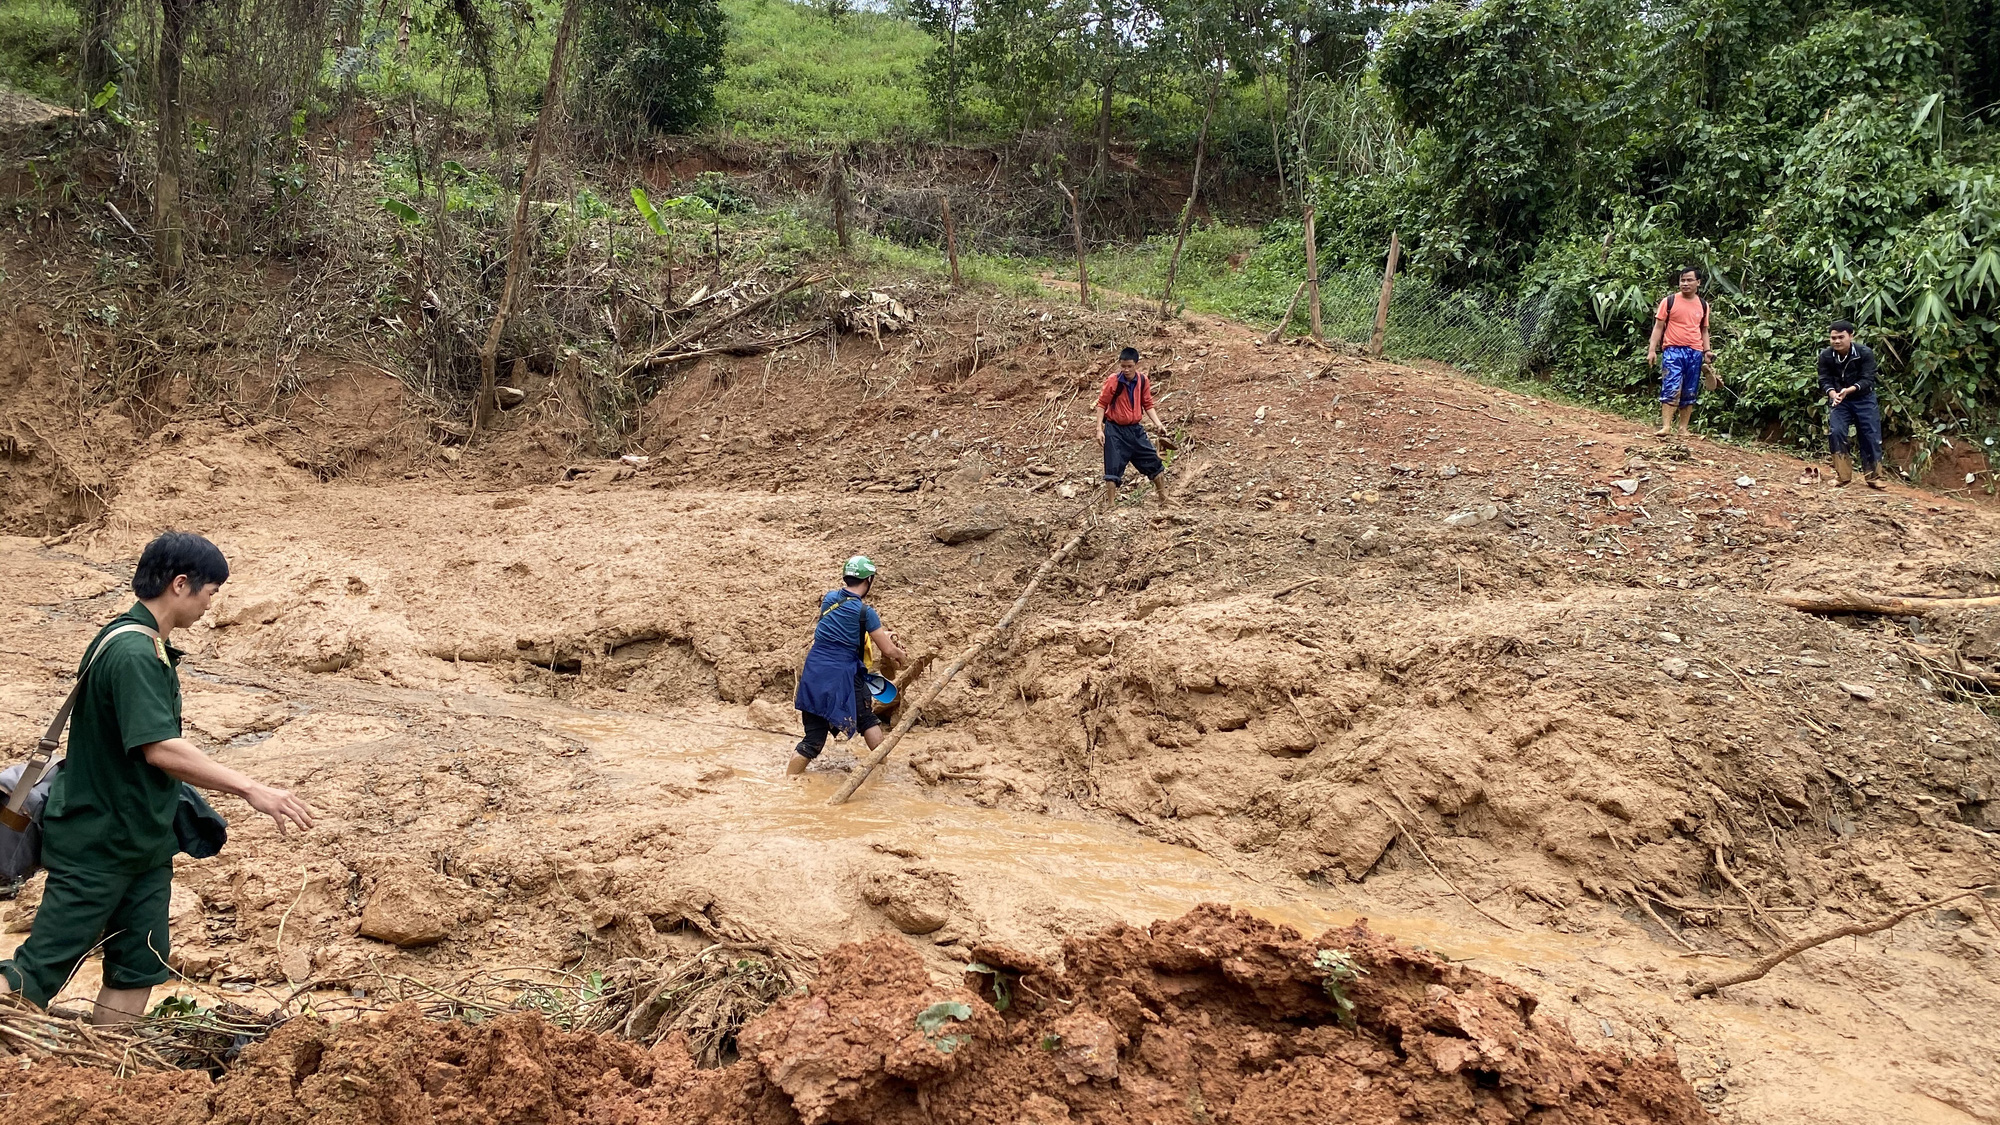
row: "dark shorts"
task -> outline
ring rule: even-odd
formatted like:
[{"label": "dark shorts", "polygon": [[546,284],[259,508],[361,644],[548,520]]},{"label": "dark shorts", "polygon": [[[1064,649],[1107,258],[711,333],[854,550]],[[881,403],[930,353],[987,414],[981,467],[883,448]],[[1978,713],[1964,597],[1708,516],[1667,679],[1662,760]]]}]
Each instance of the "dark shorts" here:
[{"label": "dark shorts", "polygon": [[[798,755],[809,760],[815,759],[823,750],[833,726],[826,718],[807,712],[801,712],[805,735],[795,748]],[[881,726],[881,719],[873,710],[873,700],[863,676],[857,676],[855,683],[856,699],[856,732],[861,733]]]},{"label": "dark shorts", "polygon": [[1107,420],[1104,426],[1104,479],[1115,483],[1122,482],[1126,466],[1130,464],[1147,477],[1159,477],[1164,470],[1164,466],[1149,436],[1140,424],[1117,424]]},{"label": "dark shorts", "polygon": [[1660,366],[1662,385],[1659,402],[1664,405],[1691,406],[1696,403],[1701,384],[1703,354],[1699,349],[1683,346],[1669,346],[1663,350]]},{"label": "dark shorts", "polygon": [[102,937],[105,986],[115,989],[148,988],[168,980],[169,922],[172,868],[171,863],[137,875],[72,869],[49,869],[43,898],[36,911],[30,935],[11,960],[0,961],[0,970],[12,987],[37,1005],[45,1007]]}]

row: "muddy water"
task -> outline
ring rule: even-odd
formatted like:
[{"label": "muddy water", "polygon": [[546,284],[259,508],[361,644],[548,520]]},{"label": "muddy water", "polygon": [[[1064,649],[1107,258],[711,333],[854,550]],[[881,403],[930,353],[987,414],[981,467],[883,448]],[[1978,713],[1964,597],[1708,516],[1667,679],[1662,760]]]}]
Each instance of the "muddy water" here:
[{"label": "muddy water", "polygon": [[[719,799],[690,812],[733,836],[770,837],[821,849],[914,848],[970,886],[1001,885],[1023,892],[982,899],[1002,934],[1029,927],[1007,925],[1008,908],[1051,902],[1102,919],[1144,924],[1204,902],[1224,902],[1312,934],[1365,916],[1374,927],[1513,981],[1542,998],[1544,1017],[1563,1020],[1580,1040],[1640,1051],[1675,1050],[1694,1081],[1719,1072],[1730,1078],[1722,1119],[1761,1122],[1858,1122],[1886,1120],[1941,1125],[1979,1121],[1882,1067],[1884,1053],[1922,1052],[1920,1043],[1886,1044],[1878,1021],[1852,1014],[1851,1023],[1871,1030],[1872,1047],[1855,1037],[1841,992],[1807,983],[1795,989],[1807,1010],[1679,999],[1688,971],[1711,972],[1730,963],[1712,958],[1691,961],[1622,927],[1568,934],[1537,926],[1507,931],[1482,918],[1425,874],[1370,881],[1369,887],[1324,888],[1235,868],[1204,852],[1139,836],[1129,826],[978,807],[924,788],[899,763],[886,766],[845,806],[825,803],[845,778],[843,749],[833,748],[802,781],[781,776],[794,739],[745,727],[734,712],[674,719],[526,704],[515,713],[583,742],[594,765],[609,781],[636,786],[699,775]],[[1385,903],[1372,889],[1381,882],[1397,899]],[[1407,909],[1412,900],[1426,902],[1421,914]]]}]

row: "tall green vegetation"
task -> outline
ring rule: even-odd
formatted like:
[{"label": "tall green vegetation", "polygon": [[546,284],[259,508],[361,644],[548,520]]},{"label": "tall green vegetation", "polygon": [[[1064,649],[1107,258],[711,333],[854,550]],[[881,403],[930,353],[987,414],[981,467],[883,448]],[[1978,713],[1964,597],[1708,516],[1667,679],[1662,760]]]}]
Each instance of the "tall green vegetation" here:
[{"label": "tall green vegetation", "polygon": [[1412,269],[1453,285],[1492,287],[1520,295],[1537,366],[1570,391],[1602,398],[1642,396],[1653,378],[1641,359],[1654,305],[1682,263],[1706,268],[1727,392],[1712,396],[1705,414],[1717,426],[1811,442],[1823,423],[1811,366],[1827,321],[1852,318],[1883,358],[1885,410],[1894,428],[1917,439],[1920,458],[1947,440],[1985,445],[2000,429],[2000,133],[1995,130],[2000,74],[2000,6],[1989,0],[1935,0],[1862,7],[1700,0],[1669,8],[1611,0],[1487,0],[1481,4],[1435,3],[1402,15],[1388,27],[1364,84],[1379,88],[1390,124],[1408,138],[1405,161],[1371,170],[1319,161],[1313,187],[1334,264],[1375,261],[1390,229],[1400,231]]}]

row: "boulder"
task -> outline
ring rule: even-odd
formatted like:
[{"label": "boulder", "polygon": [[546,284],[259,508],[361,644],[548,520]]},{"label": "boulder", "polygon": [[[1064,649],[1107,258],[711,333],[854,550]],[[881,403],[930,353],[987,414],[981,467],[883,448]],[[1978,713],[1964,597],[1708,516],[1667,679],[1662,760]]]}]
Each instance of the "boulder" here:
[{"label": "boulder", "polygon": [[381,873],[363,909],[359,932],[361,936],[408,948],[434,944],[446,938],[459,920],[459,912],[454,897],[447,888],[438,885],[443,879],[408,869],[392,869]]},{"label": "boulder", "polygon": [[1005,528],[1007,521],[1006,511],[991,503],[979,503],[961,516],[948,519],[933,530],[933,539],[948,545],[955,545],[985,538]]}]

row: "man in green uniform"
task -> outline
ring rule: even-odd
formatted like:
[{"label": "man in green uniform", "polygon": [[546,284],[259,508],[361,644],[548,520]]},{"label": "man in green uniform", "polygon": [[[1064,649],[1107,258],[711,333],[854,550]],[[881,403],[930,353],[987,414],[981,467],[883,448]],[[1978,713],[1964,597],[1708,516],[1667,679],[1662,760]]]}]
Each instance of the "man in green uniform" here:
[{"label": "man in green uniform", "polygon": [[98,633],[78,669],[84,685],[72,717],[68,751],[44,806],[42,855],[48,881],[29,936],[12,960],[0,961],[0,994],[15,991],[44,1007],[69,978],[78,963],[103,939],[104,971],[93,1020],[104,1024],[135,1019],[146,1011],[152,988],[168,979],[168,917],[173,857],[180,848],[174,825],[182,782],[243,797],[257,811],[274,817],[282,836],[288,823],[308,830],[315,813],[298,797],[211,762],[182,733],[178,663],[182,655],[166,638],[200,619],[228,574],[227,560],[211,542],[197,535],[169,531],[147,545],[131,582],[139,602]]}]

